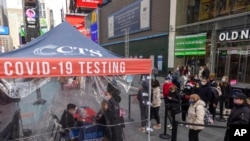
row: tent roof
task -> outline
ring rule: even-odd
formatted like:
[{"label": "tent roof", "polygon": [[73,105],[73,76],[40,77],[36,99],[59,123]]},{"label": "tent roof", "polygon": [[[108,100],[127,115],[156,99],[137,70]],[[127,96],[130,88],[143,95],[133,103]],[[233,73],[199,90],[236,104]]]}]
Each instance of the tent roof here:
[{"label": "tent roof", "polygon": [[67,22],[64,22],[59,25],[45,34],[35,39],[23,47],[14,51],[9,52],[0,54],[0,72],[0,78],[21,77],[46,77],[69,76],[85,76],[108,75],[142,74],[147,74],[151,73],[152,69],[151,59],[131,59],[119,57],[111,52],[102,47],[84,36],[76,29]]},{"label": "tent roof", "polygon": [[23,47],[19,49],[9,52],[2,54],[0,54],[0,58],[4,57],[13,58],[83,58],[81,57],[90,58],[117,58],[118,56],[102,47],[98,44],[89,39],[81,34],[80,32],[67,22],[64,22],[59,25],[42,36],[39,37],[27,44]]}]

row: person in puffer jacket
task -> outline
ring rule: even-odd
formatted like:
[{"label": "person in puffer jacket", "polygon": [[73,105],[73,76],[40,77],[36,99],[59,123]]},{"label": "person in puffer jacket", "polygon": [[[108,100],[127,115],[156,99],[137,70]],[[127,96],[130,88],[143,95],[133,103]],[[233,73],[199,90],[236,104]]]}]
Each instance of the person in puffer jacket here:
[{"label": "person in puffer jacket", "polygon": [[[190,97],[190,105],[188,110],[187,123],[197,124],[201,124],[204,125],[205,107],[205,102],[200,99],[199,95],[195,94],[192,94]],[[189,141],[199,141],[199,134],[204,128],[204,126],[202,126],[188,125],[189,131]]]},{"label": "person in puffer jacket", "polygon": [[161,104],[161,100],[160,85],[158,80],[152,80],[152,98],[151,113],[151,120],[154,117],[156,121],[156,125],[153,126],[154,129],[161,129],[160,116],[159,112]]}]

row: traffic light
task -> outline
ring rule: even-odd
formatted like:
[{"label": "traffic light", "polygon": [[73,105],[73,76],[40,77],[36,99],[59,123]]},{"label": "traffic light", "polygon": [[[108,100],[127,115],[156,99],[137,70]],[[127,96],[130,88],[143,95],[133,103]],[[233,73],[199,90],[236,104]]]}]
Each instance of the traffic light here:
[{"label": "traffic light", "polygon": [[33,38],[34,39],[40,35],[39,31],[40,27],[39,20],[39,11],[38,0],[24,0],[24,16],[26,37],[26,42],[30,42]]}]

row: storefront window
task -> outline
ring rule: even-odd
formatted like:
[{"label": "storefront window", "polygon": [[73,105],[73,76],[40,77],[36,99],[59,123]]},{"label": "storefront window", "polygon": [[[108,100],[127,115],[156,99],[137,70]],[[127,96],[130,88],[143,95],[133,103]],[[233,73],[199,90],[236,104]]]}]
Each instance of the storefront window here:
[{"label": "storefront window", "polygon": [[178,14],[177,21],[177,25],[183,25],[196,22],[203,21],[224,16],[226,16],[245,12],[250,11],[250,1],[244,0],[178,0],[177,7]]}]

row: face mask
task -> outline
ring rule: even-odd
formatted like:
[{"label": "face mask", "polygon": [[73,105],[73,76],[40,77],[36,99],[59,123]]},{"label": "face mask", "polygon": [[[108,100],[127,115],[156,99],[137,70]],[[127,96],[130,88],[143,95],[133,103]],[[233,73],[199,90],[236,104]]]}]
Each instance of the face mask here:
[{"label": "face mask", "polygon": [[172,90],[169,92],[173,93],[176,91]]},{"label": "face mask", "polygon": [[164,81],[167,83],[169,83],[169,80]]},{"label": "face mask", "polygon": [[227,79],[222,79],[223,82],[227,81],[225,80]]},{"label": "face mask", "polygon": [[206,85],[206,82],[201,82],[202,85]]},{"label": "face mask", "polygon": [[190,99],[189,102],[191,104],[195,103],[194,102],[194,100]]}]

